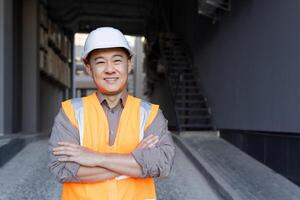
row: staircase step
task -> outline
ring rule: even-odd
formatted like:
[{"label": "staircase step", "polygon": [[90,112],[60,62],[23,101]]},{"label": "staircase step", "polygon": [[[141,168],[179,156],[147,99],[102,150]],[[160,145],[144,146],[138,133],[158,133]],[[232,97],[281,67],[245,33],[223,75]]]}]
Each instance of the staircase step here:
[{"label": "staircase step", "polygon": [[203,129],[201,130],[206,129],[210,130],[213,129],[213,126],[210,124],[182,124],[181,123],[180,128],[185,130],[190,129]]},{"label": "staircase step", "polygon": [[192,115],[193,116],[188,115],[190,116],[186,115],[180,115],[179,114],[178,119],[182,120],[189,119],[211,119],[211,116],[209,115],[198,116]]},{"label": "staircase step", "polygon": [[192,71],[190,67],[187,65],[180,65],[168,64],[167,62],[168,70],[171,71],[177,72],[188,71]]},{"label": "staircase step", "polygon": [[182,44],[183,43],[165,43],[160,46],[165,49],[168,48],[178,48],[183,49],[184,48]]},{"label": "staircase step", "polygon": [[181,60],[177,59],[178,60],[170,58],[165,58],[164,61],[171,64],[178,65],[182,65],[182,64],[191,66],[191,64],[190,60],[186,59],[179,59]]},{"label": "staircase step", "polygon": [[183,88],[176,87],[172,88],[175,94],[175,91],[177,95],[193,94],[203,94],[196,88]]},{"label": "staircase step", "polygon": [[200,101],[201,100],[205,98],[201,95],[194,95],[184,96],[178,95],[176,98],[176,99],[181,100],[196,100]]},{"label": "staircase step", "polygon": [[[173,79],[170,80],[172,84],[174,84],[178,83],[180,85],[187,85],[185,86],[190,85],[195,85],[198,83],[194,80],[188,80],[184,79],[182,80],[178,79],[180,80],[176,79],[172,80]],[[176,86],[175,84],[174,87]]]},{"label": "staircase step", "polygon": [[165,59],[165,62],[169,63],[167,64],[172,64],[177,66],[180,65],[190,65],[190,64],[188,60],[184,60],[180,61],[180,60],[169,59]]},{"label": "staircase step", "polygon": [[[180,78],[181,77],[185,79],[194,79],[195,78],[194,74],[180,74]],[[178,77],[177,73],[175,76],[175,74],[173,75],[168,76],[173,79]]]},{"label": "staircase step", "polygon": [[210,112],[210,108],[206,107],[202,107],[202,109],[192,110],[194,109],[186,110],[186,108],[175,108],[175,109],[180,116],[191,116],[195,118],[197,118],[197,115],[200,119],[201,116],[205,116],[210,115],[211,111]]},{"label": "staircase step", "polygon": [[196,80],[194,79],[185,79],[181,80],[181,82],[196,82]]},{"label": "staircase step", "polygon": [[184,69],[188,69],[192,71],[192,68],[191,68],[189,63],[183,63],[170,61],[166,60],[165,62],[167,66],[168,66],[172,69],[179,70]]},{"label": "staircase step", "polygon": [[175,85],[176,83],[173,85],[175,86],[171,86],[172,91],[175,95],[176,92],[177,95],[184,96],[192,96],[197,95],[195,96],[199,95],[203,96],[203,95],[198,89],[194,88],[188,88],[190,89],[184,88],[179,88],[179,87]]},{"label": "staircase step", "polygon": [[[170,74],[169,73],[168,78],[172,79],[176,79],[177,77],[181,77],[185,78],[193,76],[193,74],[191,73],[172,73],[174,74]],[[175,71],[174,69],[173,71]]]},{"label": "staircase step", "polygon": [[186,108],[182,107],[177,107],[174,109],[181,111],[205,111],[210,109],[208,108],[204,108],[200,107],[202,108],[196,107],[197,108],[185,107]]},{"label": "staircase step", "polygon": [[164,53],[168,53],[173,52],[182,54],[184,51],[185,53],[184,48],[180,47],[171,47],[173,48],[167,47],[163,47],[162,50],[163,55]]},{"label": "staircase step", "polygon": [[175,39],[182,40],[182,38],[181,37],[177,37],[179,36],[174,33],[170,32],[164,32],[166,33],[161,33],[160,36],[160,38],[165,39]]},{"label": "staircase step", "polygon": [[178,70],[179,71],[175,70],[171,71],[169,74],[169,76],[174,77],[179,76],[177,75],[181,75],[183,77],[190,77],[195,75],[190,67],[186,67],[186,69],[191,69],[189,70],[180,71]]},{"label": "staircase step", "polygon": [[180,103],[176,102],[175,105],[176,103],[176,107],[180,108],[184,108],[197,107],[207,107],[206,101],[198,101],[200,102],[190,103]]},{"label": "staircase step", "polygon": [[197,89],[199,88],[195,85],[191,85],[187,86],[183,85],[179,85],[178,87],[177,85],[177,88],[182,89]]},{"label": "staircase step", "polygon": [[181,81],[177,78],[173,78],[175,79],[169,79],[169,81],[173,82],[180,81],[178,82],[182,84],[174,85],[172,85],[172,88],[182,92],[192,92],[199,91],[197,86],[195,86],[196,84],[191,85],[189,84],[186,85],[181,83],[183,82]]},{"label": "staircase step", "polygon": [[194,96],[195,94],[195,96],[199,95],[203,95],[199,92],[193,92],[187,91],[177,90],[176,93],[176,95],[190,96]]},{"label": "staircase step", "polygon": [[189,99],[187,100],[177,99],[176,98],[175,103],[206,103],[206,98],[202,99],[204,100],[197,100],[199,99],[195,100],[191,100]]},{"label": "staircase step", "polygon": [[166,63],[167,67],[168,65],[168,70],[171,71],[178,72],[182,72],[186,71],[188,72],[192,72],[192,70],[189,65],[190,64],[182,64],[170,63]]},{"label": "staircase step", "polygon": [[179,61],[183,61],[188,62],[188,59],[185,57],[171,56],[164,56],[165,60],[177,61],[175,62]]},{"label": "staircase step", "polygon": [[[202,120],[210,120],[211,119],[210,112],[209,114],[206,110],[205,113],[201,114],[197,113],[199,114],[194,113],[196,114],[189,114],[181,113],[177,112],[178,115],[178,119],[181,120],[185,120],[190,122],[191,124],[192,122],[192,121],[196,123],[202,123],[200,122],[202,121],[203,122]],[[201,121],[198,121],[200,120],[201,120]]]},{"label": "staircase step", "polygon": [[180,49],[176,48],[174,52],[171,48],[166,48],[166,47],[162,49],[162,55],[165,56],[172,56],[172,57],[174,56],[179,57],[183,57],[188,58],[188,56],[186,52],[184,51],[177,51]]},{"label": "staircase step", "polygon": [[176,69],[184,68],[192,70],[192,68],[191,68],[189,63],[187,62],[179,62],[175,61],[165,60],[165,62],[167,65],[172,67],[173,68],[178,68]]},{"label": "staircase step", "polygon": [[172,37],[168,37],[162,36],[161,39],[163,40],[175,42],[183,42],[182,38],[180,38],[176,36]]},{"label": "staircase step", "polygon": [[189,70],[181,71],[183,72],[173,70],[173,72],[172,70],[169,74],[170,77],[178,77],[176,76],[181,75],[183,77],[192,77],[193,75],[193,78],[195,74],[191,71],[193,70]]},{"label": "staircase step", "polygon": [[183,51],[174,49],[175,50],[163,50],[162,53],[163,57],[168,57],[166,56],[175,57],[185,57],[187,60],[188,56],[185,55]]},{"label": "staircase step", "polygon": [[164,51],[163,54],[163,56],[170,56],[183,57],[188,58],[187,54],[184,52],[178,52],[168,51]]},{"label": "staircase step", "polygon": [[185,71],[176,70],[176,67],[175,69],[171,68],[169,69],[174,73],[170,74],[169,75],[168,77],[172,78],[176,77],[175,78],[179,76],[182,78],[191,79],[191,78],[195,79],[194,74],[192,74],[191,70],[185,70],[189,68],[186,68],[182,69]]},{"label": "staircase step", "polygon": [[183,94],[177,93],[177,98],[180,97],[178,98],[183,97],[202,97],[204,96],[200,93],[195,93],[187,94]]}]

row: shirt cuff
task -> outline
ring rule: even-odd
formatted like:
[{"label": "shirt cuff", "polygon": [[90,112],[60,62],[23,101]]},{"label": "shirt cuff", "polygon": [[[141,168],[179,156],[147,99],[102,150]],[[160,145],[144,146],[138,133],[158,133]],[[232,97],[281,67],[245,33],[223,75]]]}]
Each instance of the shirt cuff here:
[{"label": "shirt cuff", "polygon": [[135,149],[132,153],[132,155],[137,162],[141,167],[142,169],[142,173],[141,178],[146,178],[144,177],[148,176],[148,172],[145,161],[144,162],[143,155],[143,149]]},{"label": "shirt cuff", "polygon": [[67,179],[66,177],[66,181],[79,182],[80,180],[77,176],[78,171],[80,167],[81,166],[77,163],[72,162],[68,162],[67,164],[66,162],[65,169],[67,169],[70,173],[70,175]]}]

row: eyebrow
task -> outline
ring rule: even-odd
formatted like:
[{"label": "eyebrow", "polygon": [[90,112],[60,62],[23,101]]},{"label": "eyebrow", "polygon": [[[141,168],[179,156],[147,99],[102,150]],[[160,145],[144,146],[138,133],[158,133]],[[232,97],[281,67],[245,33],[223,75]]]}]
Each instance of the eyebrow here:
[{"label": "eyebrow", "polygon": [[[124,56],[120,54],[113,55],[113,59],[115,57],[122,57],[123,59]],[[105,59],[105,58],[101,56],[97,56],[99,57],[94,58],[94,60],[101,59]]]},{"label": "eyebrow", "polygon": [[119,57],[117,56],[121,57],[125,57],[124,56],[120,54],[115,54],[117,55],[113,55],[113,57]]}]

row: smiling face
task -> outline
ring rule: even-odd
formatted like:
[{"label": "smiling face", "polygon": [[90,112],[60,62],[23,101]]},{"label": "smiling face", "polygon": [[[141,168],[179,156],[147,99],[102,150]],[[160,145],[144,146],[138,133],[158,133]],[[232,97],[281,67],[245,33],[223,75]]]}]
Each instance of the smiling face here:
[{"label": "smiling face", "polygon": [[86,69],[89,74],[92,78],[99,92],[105,95],[115,95],[119,94],[126,88],[128,75],[132,69],[132,63],[126,51],[121,48],[109,48],[105,49],[97,49],[91,52],[88,59],[85,63]]}]

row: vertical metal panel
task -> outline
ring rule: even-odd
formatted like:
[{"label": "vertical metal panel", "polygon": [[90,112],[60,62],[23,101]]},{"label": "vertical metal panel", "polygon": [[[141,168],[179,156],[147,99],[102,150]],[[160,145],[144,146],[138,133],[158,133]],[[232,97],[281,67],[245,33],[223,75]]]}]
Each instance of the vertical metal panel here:
[{"label": "vertical metal panel", "polygon": [[12,105],[13,99],[13,1],[5,0],[1,0],[0,7],[1,11],[0,16],[0,46],[0,74],[1,78],[0,91],[0,132],[5,133],[11,133],[13,125],[13,103]]},{"label": "vertical metal panel", "polygon": [[22,60],[23,69],[22,76],[22,81],[23,85],[22,90],[22,126],[24,132],[37,132],[39,127],[39,89],[39,81],[38,58],[38,20],[38,0],[23,0],[23,24],[22,35],[23,33],[22,42],[22,55],[23,53]]},{"label": "vertical metal panel", "polygon": [[4,48],[5,50],[4,45],[4,0],[0,0],[0,135],[4,133]]}]

